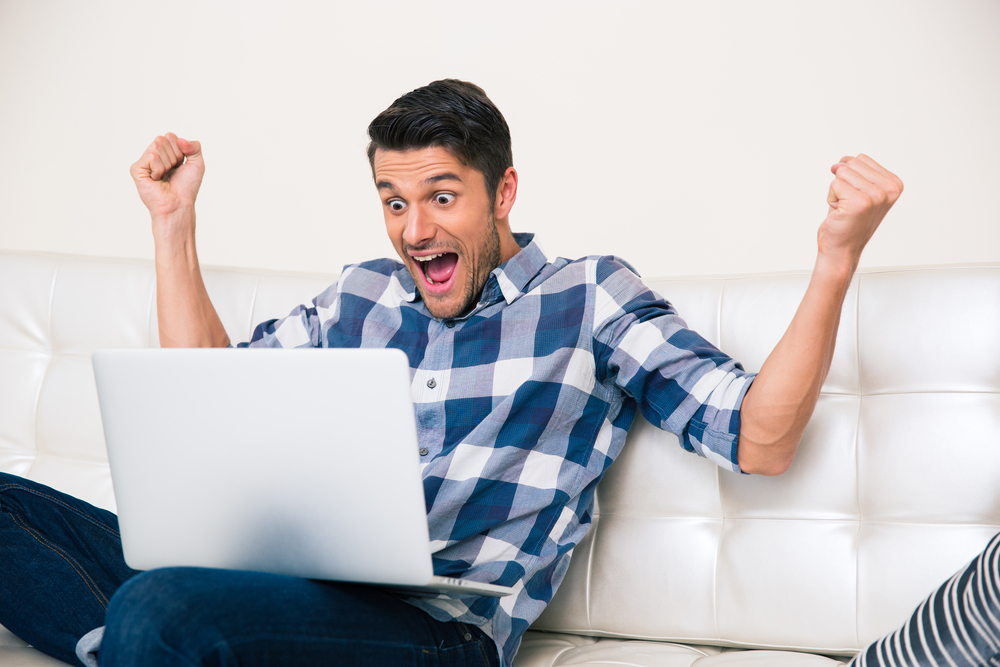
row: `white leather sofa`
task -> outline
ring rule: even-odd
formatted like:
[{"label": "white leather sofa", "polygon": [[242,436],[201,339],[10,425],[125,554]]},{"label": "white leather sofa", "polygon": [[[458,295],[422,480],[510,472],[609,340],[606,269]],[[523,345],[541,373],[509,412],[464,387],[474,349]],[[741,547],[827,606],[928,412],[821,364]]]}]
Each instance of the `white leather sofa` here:
[{"label": "white leather sofa", "polygon": [[[600,486],[593,528],[576,550],[569,574],[553,603],[526,636],[515,667],[603,664],[672,667],[733,665],[833,666],[902,622],[925,595],[979,551],[1000,527],[1000,265],[865,271],[856,277],[845,304],[835,360],[792,470],[777,478],[732,475],[680,449],[674,437],[638,420],[623,453]],[[149,262],[0,251],[0,469],[35,479],[110,509],[114,505],[90,360],[94,348],[157,346],[153,267]],[[675,304],[690,325],[752,370],[758,369],[791,317],[808,281],[807,273],[647,281]],[[207,268],[205,281],[233,340],[245,340],[255,322],[282,314],[323,290],[333,276]],[[0,628],[0,666],[57,664]]]}]

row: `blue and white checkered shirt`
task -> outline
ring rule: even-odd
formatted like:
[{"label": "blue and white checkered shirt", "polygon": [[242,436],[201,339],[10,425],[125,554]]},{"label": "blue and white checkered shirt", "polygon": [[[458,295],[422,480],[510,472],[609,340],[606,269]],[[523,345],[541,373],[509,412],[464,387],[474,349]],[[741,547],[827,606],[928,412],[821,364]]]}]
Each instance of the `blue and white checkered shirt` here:
[{"label": "blue and white checkered shirt", "polygon": [[739,365],[685,326],[670,304],[647,288],[627,263],[609,256],[549,262],[529,235],[517,234],[521,252],[491,273],[478,304],[465,316],[451,320],[436,320],[425,307],[407,269],[397,261],[379,260],[346,267],[337,283],[284,319],[258,325],[249,347],[394,347],[409,355],[435,574],[514,587],[515,593],[502,599],[474,596],[407,599],[441,621],[457,620],[483,627],[499,647],[502,663],[509,665],[528,626],[540,615],[566,573],[572,550],[589,529],[595,486],[621,450],[637,409],[653,424],[679,435],[684,447],[736,472],[739,407],[752,379]]}]

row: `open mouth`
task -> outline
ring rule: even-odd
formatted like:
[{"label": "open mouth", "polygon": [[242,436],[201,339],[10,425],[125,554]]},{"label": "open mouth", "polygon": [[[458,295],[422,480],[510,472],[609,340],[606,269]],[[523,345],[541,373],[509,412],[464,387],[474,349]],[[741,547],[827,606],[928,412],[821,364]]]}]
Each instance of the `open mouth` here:
[{"label": "open mouth", "polygon": [[420,268],[425,280],[429,286],[447,287],[454,275],[458,260],[458,254],[448,252],[417,257],[411,256]]}]

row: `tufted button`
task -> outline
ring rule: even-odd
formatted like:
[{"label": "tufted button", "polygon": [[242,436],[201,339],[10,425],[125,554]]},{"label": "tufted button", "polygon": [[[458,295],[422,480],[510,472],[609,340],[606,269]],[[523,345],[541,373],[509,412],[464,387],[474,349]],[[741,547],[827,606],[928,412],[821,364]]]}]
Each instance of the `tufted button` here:
[{"label": "tufted button", "polygon": [[446,327],[450,329],[455,327],[455,321],[453,320],[447,320],[445,323]]},{"label": "tufted button", "polygon": [[426,384],[428,388],[432,389],[436,387],[437,385],[436,381],[434,378],[430,378],[427,382]]},{"label": "tufted button", "polygon": [[422,456],[426,456],[429,452],[428,448],[422,446],[419,450],[419,454]]}]

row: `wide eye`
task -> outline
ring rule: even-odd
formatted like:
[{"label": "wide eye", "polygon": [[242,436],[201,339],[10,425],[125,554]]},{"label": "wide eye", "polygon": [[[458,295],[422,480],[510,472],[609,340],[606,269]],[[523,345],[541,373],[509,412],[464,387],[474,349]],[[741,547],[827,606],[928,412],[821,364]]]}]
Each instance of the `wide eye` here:
[{"label": "wide eye", "polygon": [[406,203],[398,199],[392,199],[387,202],[387,206],[394,212],[402,212],[406,207]]},{"label": "wide eye", "polygon": [[455,200],[455,195],[450,193],[437,193],[434,197],[435,202],[440,205],[447,205]]}]

